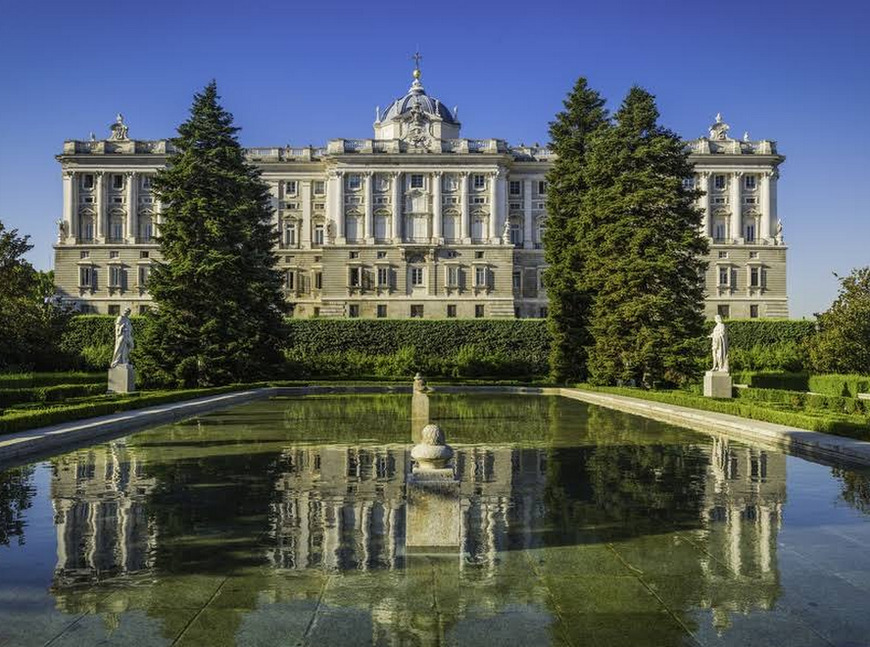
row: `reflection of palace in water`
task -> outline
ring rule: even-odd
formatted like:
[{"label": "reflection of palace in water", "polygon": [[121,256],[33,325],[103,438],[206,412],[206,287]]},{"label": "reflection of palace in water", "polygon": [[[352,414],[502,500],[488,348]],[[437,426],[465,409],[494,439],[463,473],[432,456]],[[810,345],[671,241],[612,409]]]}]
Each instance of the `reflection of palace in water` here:
[{"label": "reflection of palace in water", "polygon": [[56,585],[144,571],[152,566],[151,555],[157,541],[156,527],[148,520],[146,498],[156,481],[145,476],[142,462],[121,443],[111,443],[61,457],[53,465],[51,492],[57,535]]}]

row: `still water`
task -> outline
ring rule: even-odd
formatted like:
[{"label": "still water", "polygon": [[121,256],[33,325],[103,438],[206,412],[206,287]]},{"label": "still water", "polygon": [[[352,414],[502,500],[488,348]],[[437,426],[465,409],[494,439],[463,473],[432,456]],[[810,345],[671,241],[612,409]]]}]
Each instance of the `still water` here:
[{"label": "still water", "polygon": [[[870,637],[870,472],[835,468],[552,396],[433,395],[412,413],[411,396],[396,395],[290,398],[259,402],[143,432],[0,473],[0,645],[371,645],[869,645]],[[439,423],[456,452],[457,490],[442,514],[428,526],[408,509],[411,435],[429,421]],[[439,537],[446,523],[458,526],[458,543],[451,548],[412,549],[411,535]]]}]

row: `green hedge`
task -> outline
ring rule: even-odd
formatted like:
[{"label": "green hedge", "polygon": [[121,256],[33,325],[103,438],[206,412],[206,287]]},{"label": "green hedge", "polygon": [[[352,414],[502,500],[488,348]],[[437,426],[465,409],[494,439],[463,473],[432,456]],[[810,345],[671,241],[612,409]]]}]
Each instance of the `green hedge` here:
[{"label": "green hedge", "polygon": [[104,377],[99,384],[77,384],[17,389],[0,389],[0,409],[20,404],[58,402],[70,398],[81,397],[101,394],[105,394],[107,390],[107,381]]},{"label": "green hedge", "polygon": [[857,375],[827,374],[812,376],[809,379],[808,390],[812,392],[834,396],[844,396],[854,398],[860,393],[870,393],[870,377]]},{"label": "green hedge", "polygon": [[4,415],[0,415],[0,434],[6,434],[29,429],[115,413],[124,411],[222,393],[260,387],[264,384],[252,384],[174,391],[148,392],[119,396],[106,396],[92,401],[73,404],[52,406],[40,409],[14,410],[6,411]]},{"label": "green hedge", "polygon": [[732,374],[734,383],[747,385],[754,388],[767,389],[777,389],[803,392],[809,390],[809,375],[805,373],[771,372],[737,371]]},{"label": "green hedge", "polygon": [[[802,344],[816,333],[816,322],[806,320],[757,319],[750,320],[730,320],[726,322],[728,329],[730,347],[740,349],[748,349],[758,346],[767,347],[779,344]],[[709,321],[708,326],[710,332],[714,324]]]},{"label": "green hedge", "polygon": [[682,391],[648,391],[639,388],[621,387],[595,387],[579,383],[575,388],[591,391],[621,395],[699,409],[734,415],[788,426],[855,438],[861,440],[870,440],[870,421],[857,416],[850,416],[828,412],[795,412],[766,407],[758,403],[707,398]]},{"label": "green hedge", "polygon": [[784,390],[765,388],[734,389],[736,397],[742,400],[772,403],[809,411],[827,411],[852,415],[868,415],[868,409],[867,403],[855,398],[814,393],[808,393],[791,390]]},{"label": "green hedge", "polygon": [[0,389],[21,389],[60,385],[96,384],[107,382],[107,373],[103,371],[98,373],[80,372],[25,373],[0,374]]}]

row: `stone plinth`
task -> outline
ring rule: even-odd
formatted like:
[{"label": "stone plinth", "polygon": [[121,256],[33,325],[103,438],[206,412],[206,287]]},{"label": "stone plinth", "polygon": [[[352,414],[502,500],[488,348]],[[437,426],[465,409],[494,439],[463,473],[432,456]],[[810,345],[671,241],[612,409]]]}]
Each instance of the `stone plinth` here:
[{"label": "stone plinth", "polygon": [[720,398],[732,398],[732,380],[729,372],[725,371],[711,371],[706,372],[704,376],[704,390],[703,392],[705,397]]},{"label": "stone plinth", "polygon": [[406,551],[411,552],[454,552],[460,549],[460,501],[459,482],[455,477],[452,469],[417,470],[409,476],[406,483]]},{"label": "stone plinth", "polygon": [[108,374],[108,391],[111,393],[129,393],[136,391],[135,378],[135,368],[130,364],[120,364],[109,369]]}]

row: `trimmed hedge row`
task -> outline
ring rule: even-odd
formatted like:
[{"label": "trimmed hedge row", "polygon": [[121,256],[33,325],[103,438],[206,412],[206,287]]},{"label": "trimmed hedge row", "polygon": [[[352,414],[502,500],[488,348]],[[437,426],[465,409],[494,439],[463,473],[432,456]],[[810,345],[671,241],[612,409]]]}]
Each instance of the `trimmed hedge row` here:
[{"label": "trimmed hedge row", "polygon": [[[482,319],[467,320],[289,319],[288,357],[313,357],[354,352],[372,356],[388,356],[410,347],[422,356],[445,358],[457,357],[460,347],[475,347],[480,354],[500,356],[511,362],[525,362],[533,373],[546,373],[550,342],[546,321],[539,319],[504,320]],[[815,323],[807,321],[775,320],[741,320],[728,322],[734,366],[744,368],[801,369],[805,360],[804,341],[815,332]],[[113,317],[105,315],[82,315],[74,318],[59,344],[67,367],[104,369],[110,359],[113,343]],[[147,324],[147,317],[131,317],[135,335],[140,335]],[[699,357],[699,362],[705,362],[706,357]]]},{"label": "trimmed hedge row", "polygon": [[733,374],[733,382],[740,384],[745,384],[751,387],[761,389],[775,389],[804,392],[809,390],[809,375],[805,373],[769,372],[738,371]]},{"label": "trimmed hedge row", "polygon": [[648,391],[640,388],[620,387],[596,387],[578,383],[574,388],[591,391],[621,395],[699,409],[723,413],[779,424],[865,440],[870,440],[870,422],[862,420],[856,416],[849,416],[827,412],[814,413],[785,411],[765,407],[755,403],[707,398],[682,391]]},{"label": "trimmed hedge row", "polygon": [[64,405],[57,405],[41,409],[11,410],[0,416],[0,434],[6,434],[29,429],[98,416],[106,415],[129,410],[233,391],[260,387],[264,384],[247,384],[199,389],[190,389],[168,392],[164,391],[120,396],[107,396],[95,401]]},{"label": "trimmed hedge row", "polygon": [[20,373],[0,374],[0,389],[24,389],[60,385],[71,385],[104,383],[107,378],[105,372],[96,373],[78,372],[53,372],[49,373]]},{"label": "trimmed hedge row", "polygon": [[747,389],[735,389],[735,394],[738,399],[751,401],[773,403],[788,406],[795,409],[828,411],[850,415],[868,415],[868,409],[864,401],[855,398],[814,393],[808,393],[795,391],[764,388],[751,388]]},{"label": "trimmed hedge row", "polygon": [[812,392],[834,396],[844,396],[854,398],[860,393],[870,393],[870,377],[857,375],[828,374],[824,375],[816,375],[809,378],[808,390]]},{"label": "trimmed hedge row", "polygon": [[67,384],[43,387],[12,389],[0,389],[0,409],[20,404],[58,402],[68,398],[81,397],[101,394],[105,394],[107,390],[106,378],[102,378],[100,383],[90,384]]}]

